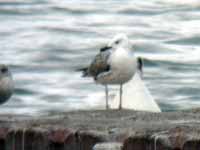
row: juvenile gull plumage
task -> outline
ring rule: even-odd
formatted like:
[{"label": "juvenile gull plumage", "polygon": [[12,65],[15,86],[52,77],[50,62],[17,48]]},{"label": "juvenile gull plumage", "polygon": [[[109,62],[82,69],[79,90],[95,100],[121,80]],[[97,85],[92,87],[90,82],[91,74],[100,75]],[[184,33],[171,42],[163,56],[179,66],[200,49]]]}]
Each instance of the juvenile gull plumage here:
[{"label": "juvenile gull plumage", "polygon": [[0,64],[0,104],[2,104],[6,102],[11,96],[13,92],[14,88],[14,84],[11,73],[9,69],[6,65]]},{"label": "juvenile gull plumage", "polygon": [[108,84],[119,84],[120,86],[120,98],[119,109],[122,109],[122,102],[123,84],[130,80],[133,76],[135,73],[137,69],[137,61],[134,55],[134,52],[132,48],[129,40],[126,35],[122,34],[118,34],[104,47],[100,49],[100,51],[96,56],[92,62],[89,67],[83,68],[79,70],[83,71],[83,76],[89,76],[93,77],[96,82],[105,85],[106,103],[106,109],[108,109],[109,108],[108,103]]}]

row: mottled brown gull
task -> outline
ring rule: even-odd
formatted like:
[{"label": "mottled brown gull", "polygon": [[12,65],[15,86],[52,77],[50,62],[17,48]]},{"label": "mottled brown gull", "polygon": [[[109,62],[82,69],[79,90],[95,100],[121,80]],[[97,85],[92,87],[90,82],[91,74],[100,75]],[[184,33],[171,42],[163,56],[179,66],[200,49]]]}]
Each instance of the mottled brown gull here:
[{"label": "mottled brown gull", "polygon": [[106,109],[110,108],[109,107],[108,102],[108,85],[120,85],[120,92],[119,97],[120,95],[119,109],[122,109],[122,102],[123,84],[127,82],[132,78],[135,73],[137,69],[137,60],[135,56],[134,55],[134,50],[130,43],[130,42],[127,36],[123,34],[118,34],[104,47],[100,49],[100,51],[95,57],[91,64],[87,67],[79,70],[83,71],[83,76],[85,77],[90,76],[94,78],[95,82],[101,84],[105,86],[106,102]]}]

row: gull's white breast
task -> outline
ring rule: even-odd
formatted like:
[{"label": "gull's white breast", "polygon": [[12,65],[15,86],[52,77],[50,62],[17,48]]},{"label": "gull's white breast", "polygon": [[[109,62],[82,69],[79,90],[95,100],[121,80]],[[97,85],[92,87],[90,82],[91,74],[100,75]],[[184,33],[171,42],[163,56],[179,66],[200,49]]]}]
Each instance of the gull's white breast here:
[{"label": "gull's white breast", "polygon": [[117,81],[116,80],[116,84],[123,83],[124,83],[131,79],[135,73],[136,71],[137,66],[137,62],[135,57],[132,52],[125,49],[121,48],[119,48],[111,54],[110,60],[111,70],[113,73],[113,77],[115,77]]}]

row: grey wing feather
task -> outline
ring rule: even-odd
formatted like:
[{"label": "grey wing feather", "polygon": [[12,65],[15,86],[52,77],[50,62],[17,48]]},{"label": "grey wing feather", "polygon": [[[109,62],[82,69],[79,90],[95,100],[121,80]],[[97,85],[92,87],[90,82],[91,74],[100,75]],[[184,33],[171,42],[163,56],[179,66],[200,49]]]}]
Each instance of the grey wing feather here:
[{"label": "grey wing feather", "polygon": [[88,73],[89,75],[94,77],[95,79],[100,73],[105,72],[106,72],[110,70],[110,66],[108,62],[110,55],[110,51],[105,51],[103,52],[99,52],[101,53],[97,54],[95,58],[88,69]]}]

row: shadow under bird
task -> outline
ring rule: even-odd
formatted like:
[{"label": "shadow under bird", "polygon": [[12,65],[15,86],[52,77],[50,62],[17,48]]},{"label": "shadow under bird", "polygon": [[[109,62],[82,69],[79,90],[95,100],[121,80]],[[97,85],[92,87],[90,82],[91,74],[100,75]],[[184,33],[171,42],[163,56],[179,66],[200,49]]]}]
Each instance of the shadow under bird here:
[{"label": "shadow under bird", "polygon": [[14,88],[14,84],[10,70],[9,70],[8,66],[1,64],[0,65],[0,104],[2,104],[8,101],[12,94],[13,94]]},{"label": "shadow under bird", "polygon": [[125,34],[118,34],[104,47],[100,49],[100,51],[95,57],[89,66],[78,70],[83,71],[83,77],[93,77],[96,83],[97,83],[101,84],[105,86],[106,104],[106,109],[110,108],[109,107],[108,102],[108,85],[120,85],[120,98],[119,109],[122,109],[122,102],[123,84],[129,81],[134,75],[135,74],[138,67],[138,62],[135,56],[134,55],[134,50],[128,38]]}]

